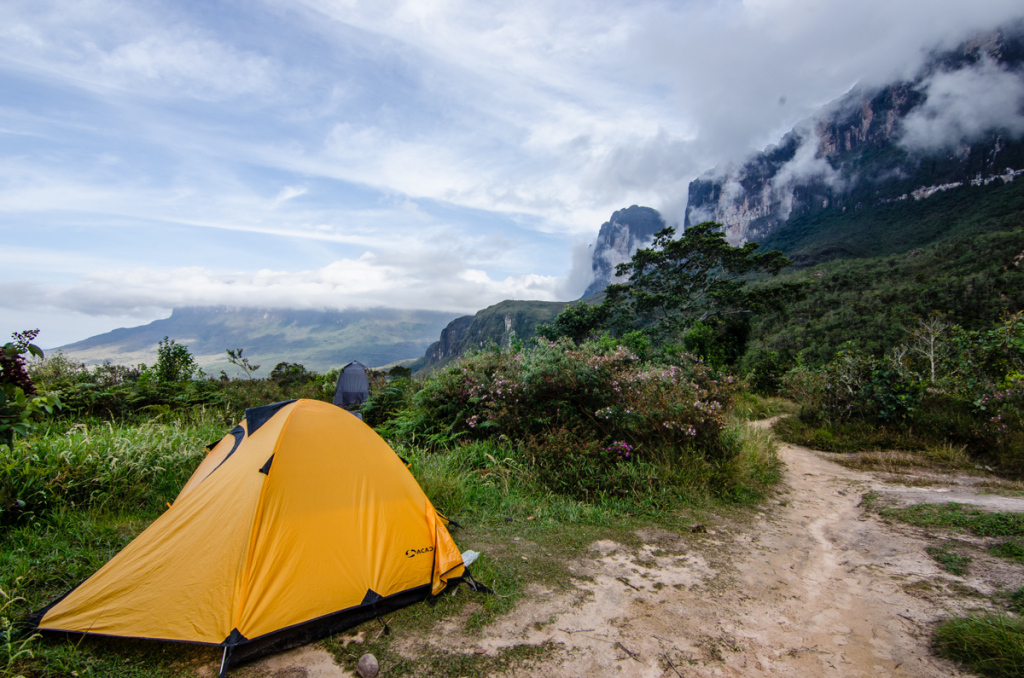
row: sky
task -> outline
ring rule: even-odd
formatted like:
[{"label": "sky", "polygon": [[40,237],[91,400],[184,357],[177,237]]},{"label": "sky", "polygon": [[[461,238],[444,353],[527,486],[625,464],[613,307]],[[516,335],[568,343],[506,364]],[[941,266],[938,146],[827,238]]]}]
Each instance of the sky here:
[{"label": "sky", "polygon": [[504,299],[577,299],[587,284],[589,246],[613,211],[636,203],[659,209],[671,224],[682,220],[690,180],[763,148],[858,83],[872,85],[912,76],[930,52],[1024,15],[1020,0],[718,0],[549,2],[294,0],[76,0],[5,0],[0,5],[0,336],[37,327],[44,348],[168,316],[174,307],[215,305],[302,308],[394,307],[470,313]]}]

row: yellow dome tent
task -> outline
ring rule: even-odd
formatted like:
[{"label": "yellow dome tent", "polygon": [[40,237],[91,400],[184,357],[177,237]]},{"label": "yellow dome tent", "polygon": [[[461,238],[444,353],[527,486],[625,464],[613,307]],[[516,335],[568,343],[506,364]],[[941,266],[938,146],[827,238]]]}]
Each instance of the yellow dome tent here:
[{"label": "yellow dome tent", "polygon": [[95,574],[40,613],[39,630],[223,645],[222,676],[231,662],[297,645],[437,594],[468,572],[446,526],[400,458],[373,430],[350,413],[326,402],[297,400],[246,410],[246,420],[214,445],[168,510]]}]

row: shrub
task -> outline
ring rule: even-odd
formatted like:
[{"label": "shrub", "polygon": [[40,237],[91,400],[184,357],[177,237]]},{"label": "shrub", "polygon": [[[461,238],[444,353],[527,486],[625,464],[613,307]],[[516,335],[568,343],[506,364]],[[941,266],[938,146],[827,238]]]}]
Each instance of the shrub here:
[{"label": "shrub", "polygon": [[[794,368],[785,377],[787,394],[802,405],[800,420],[821,429],[821,437],[830,437],[834,430],[856,421],[882,429],[892,428],[899,438],[917,437],[922,445],[952,445],[964,448],[970,456],[1008,477],[1024,477],[1024,380],[1016,378],[1016,367],[1024,358],[1020,334],[1024,325],[1017,316],[989,332],[966,332],[954,325],[947,326],[957,350],[934,350],[934,356],[915,365],[900,346],[885,359],[877,359],[846,344],[833,360],[820,369]],[[817,441],[818,449],[837,449],[830,440]],[[864,444],[880,436],[860,435]]]},{"label": "shrub", "polygon": [[776,351],[772,350],[761,350],[751,354],[745,359],[746,377],[751,388],[756,394],[771,396],[777,395],[782,391],[784,383],[784,375],[793,366]]},{"label": "shrub", "polygon": [[300,365],[287,364],[273,379],[194,379],[182,381],[167,381],[154,378],[155,372],[142,365],[129,367],[107,363],[90,368],[57,352],[31,368],[31,375],[41,392],[58,397],[64,406],[62,412],[77,418],[99,417],[117,420],[140,420],[168,411],[180,411],[196,408],[215,409],[225,412],[226,424],[238,421],[244,409],[294,398],[310,398],[331,401],[338,373],[320,376],[306,370]]},{"label": "shrub", "polygon": [[61,407],[60,399],[55,396],[39,394],[28,372],[24,358],[26,353],[38,358],[43,358],[43,351],[39,347],[31,343],[38,334],[38,330],[32,330],[21,333],[14,333],[13,340],[0,347],[0,443],[13,448],[15,434],[26,436],[34,427],[37,420]]},{"label": "shrub", "polygon": [[390,418],[381,431],[395,440],[411,443],[443,445],[462,440],[508,439],[520,443],[535,465],[544,484],[552,490],[583,497],[620,496],[651,482],[651,471],[640,472],[640,466],[659,457],[695,455],[713,461],[734,453],[720,439],[726,413],[735,389],[733,382],[699,360],[686,355],[673,365],[647,364],[626,348],[609,342],[588,342],[577,348],[569,339],[553,344],[543,340],[531,350],[492,349],[458,362],[427,380],[408,410]]},{"label": "shrub", "polygon": [[283,362],[279,362],[273,369],[269,375],[269,379],[277,383],[283,387],[297,386],[305,384],[314,379],[316,375],[305,368],[302,364]]},{"label": "shrub", "polygon": [[153,370],[156,378],[162,382],[176,382],[185,381],[200,373],[199,369],[187,346],[179,344],[165,336],[159,343],[157,353],[157,361]]},{"label": "shrub", "polygon": [[410,405],[414,385],[410,379],[402,377],[383,383],[375,389],[369,399],[364,402],[359,409],[364,421],[371,426],[376,428],[386,424],[396,417]]},{"label": "shrub", "polygon": [[906,420],[914,411],[920,402],[924,392],[924,383],[895,359],[879,360],[858,350],[851,344],[846,344],[837,354],[835,358],[820,369],[796,368],[786,375],[785,384],[788,395],[802,405],[801,417],[806,421],[821,420],[832,422],[846,421],[852,418],[872,420],[882,423],[892,423]]}]

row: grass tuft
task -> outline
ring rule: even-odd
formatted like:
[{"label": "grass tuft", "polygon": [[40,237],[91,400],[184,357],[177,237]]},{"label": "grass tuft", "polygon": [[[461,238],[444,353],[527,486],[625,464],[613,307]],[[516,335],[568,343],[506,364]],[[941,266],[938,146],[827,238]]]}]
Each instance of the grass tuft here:
[{"label": "grass tuft", "polygon": [[941,655],[965,663],[973,670],[985,676],[1008,678],[1024,675],[1024,620],[1001,614],[991,614],[982,616],[970,616],[946,621],[937,628],[934,639],[935,648]]},{"label": "grass tuft", "polygon": [[1009,540],[1000,544],[991,547],[990,552],[994,555],[1024,563],[1024,540],[1017,539],[1015,540]]},{"label": "grass tuft", "polygon": [[784,414],[796,414],[799,410],[799,406],[786,398],[762,396],[748,392],[740,392],[735,395],[732,414],[743,421],[755,421],[769,418]]},{"label": "grass tuft", "polygon": [[109,422],[70,425],[59,423],[13,447],[0,447],[0,524],[14,524],[38,519],[49,511],[65,507],[94,507],[115,510],[160,510],[176,495],[204,455],[202,447],[221,438],[225,432],[221,415],[207,412],[185,421],[162,422],[158,419],[139,424],[119,425]]},{"label": "grass tuft", "polygon": [[972,560],[969,556],[960,555],[952,551],[948,545],[938,547],[926,547],[926,551],[943,569],[952,574],[959,576],[963,576],[967,574],[968,566]]},{"label": "grass tuft", "polygon": [[883,517],[894,518],[918,527],[946,528],[959,530],[986,537],[1011,537],[1024,536],[1024,513],[986,512],[972,506],[956,503],[921,504],[900,508],[884,508],[880,512]]},{"label": "grass tuft", "polygon": [[1012,611],[1018,614],[1024,614],[1024,586],[1022,586],[1009,595],[1009,606]]}]

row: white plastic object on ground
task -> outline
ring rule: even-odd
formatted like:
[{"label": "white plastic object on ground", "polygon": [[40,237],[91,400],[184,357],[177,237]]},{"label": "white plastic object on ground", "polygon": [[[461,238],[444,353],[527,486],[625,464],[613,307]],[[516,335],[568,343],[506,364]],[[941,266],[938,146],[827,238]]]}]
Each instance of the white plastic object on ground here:
[{"label": "white plastic object on ground", "polygon": [[467,550],[461,554],[462,559],[464,566],[469,567],[480,555],[480,553],[472,550]]}]

